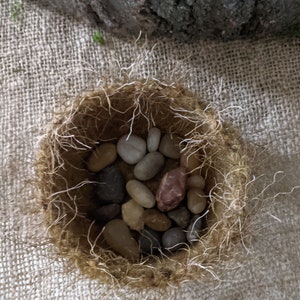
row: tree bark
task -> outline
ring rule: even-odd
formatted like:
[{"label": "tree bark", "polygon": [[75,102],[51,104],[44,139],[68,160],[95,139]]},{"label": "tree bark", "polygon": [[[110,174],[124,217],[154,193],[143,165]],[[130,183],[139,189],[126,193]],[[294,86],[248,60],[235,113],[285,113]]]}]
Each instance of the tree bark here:
[{"label": "tree bark", "polygon": [[294,0],[38,0],[43,4],[75,16],[78,18],[85,19],[120,36],[138,35],[140,31],[148,36],[174,36],[183,41],[191,41],[200,38],[212,38],[233,39],[251,36],[263,36],[280,34],[294,30],[300,35],[300,0]]}]

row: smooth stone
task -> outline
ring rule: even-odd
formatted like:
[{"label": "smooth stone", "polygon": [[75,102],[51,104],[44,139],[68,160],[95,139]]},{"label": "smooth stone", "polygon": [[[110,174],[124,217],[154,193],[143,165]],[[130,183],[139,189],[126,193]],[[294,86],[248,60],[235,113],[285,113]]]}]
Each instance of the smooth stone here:
[{"label": "smooth stone", "polygon": [[149,254],[152,254],[158,251],[161,247],[161,237],[159,233],[149,228],[146,228],[142,231],[141,231],[139,239],[139,246],[142,252]]},{"label": "smooth stone", "polygon": [[150,152],[141,159],[136,165],[133,172],[136,178],[143,181],[152,179],[155,175],[157,175],[162,168],[165,160],[163,155],[161,153],[157,152]]},{"label": "smooth stone", "polygon": [[183,206],[168,212],[167,214],[169,218],[175,222],[178,226],[182,228],[186,228],[188,225],[190,221],[190,212]]},{"label": "smooth stone", "polygon": [[166,250],[173,251],[177,250],[178,249],[183,246],[186,241],[186,235],[182,229],[177,227],[173,227],[164,233],[162,237],[162,242],[163,246]]},{"label": "smooth stone", "polygon": [[137,203],[133,200],[129,200],[129,201],[123,204],[122,207],[122,218],[125,223],[132,229],[138,231],[143,229],[144,227],[144,222],[143,218],[144,208]]},{"label": "smooth stone", "polygon": [[140,137],[133,134],[132,133],[129,137],[127,133],[126,135],[122,136],[117,143],[117,151],[119,155],[126,163],[131,164],[135,164],[143,158],[146,153],[146,142]]},{"label": "smooth stone", "polygon": [[186,168],[189,173],[193,174],[198,171],[199,171],[200,165],[200,157],[199,152],[194,150],[195,149],[186,148],[181,154],[180,161],[180,165]]},{"label": "smooth stone", "polygon": [[205,179],[200,175],[193,175],[189,177],[188,176],[187,183],[187,187],[188,189],[193,188],[197,188],[203,190],[205,186]]},{"label": "smooth stone", "polygon": [[174,159],[179,159],[180,157],[180,151],[179,144],[181,141],[181,139],[179,137],[168,134],[166,134],[162,137],[159,148],[159,152],[160,152],[167,157]]},{"label": "smooth stone", "polygon": [[120,204],[123,202],[125,194],[125,181],[124,177],[117,166],[114,164],[106,167],[96,174],[95,179],[97,182],[95,185],[95,193],[98,201],[102,204],[111,204],[113,203]]},{"label": "smooth stone", "polygon": [[190,223],[187,229],[186,234],[186,239],[191,243],[199,240],[200,233],[203,227],[203,221],[200,214],[199,214],[197,215],[196,215],[192,218]]},{"label": "smooth stone", "polygon": [[147,148],[149,152],[153,152],[157,151],[157,150],[159,146],[161,136],[161,132],[160,129],[154,127],[149,130],[147,140]]},{"label": "smooth stone", "polygon": [[145,224],[150,228],[156,231],[165,231],[169,229],[171,227],[172,223],[170,219],[167,216],[156,209],[146,209],[143,216]]},{"label": "smooth stone", "polygon": [[115,161],[117,157],[117,154],[116,145],[115,145],[111,143],[104,143],[95,148],[95,149],[90,156],[87,162],[87,167],[89,171],[94,172],[98,172]]},{"label": "smooth stone", "polygon": [[202,212],[206,207],[207,203],[207,197],[203,191],[203,190],[197,188],[193,188],[187,191],[187,208],[194,214],[198,214]]},{"label": "smooth stone", "polygon": [[185,197],[186,189],[186,182],[187,176],[186,171],[184,167],[179,167],[166,173],[161,180],[161,181],[157,190],[156,195],[157,206],[160,211],[169,211],[177,207]]},{"label": "smooth stone", "polygon": [[103,224],[106,223],[116,217],[120,212],[120,205],[118,204],[110,204],[108,205],[102,206],[98,208],[91,212],[92,215],[94,219],[98,222]]},{"label": "smooth stone", "polygon": [[147,208],[151,208],[156,205],[155,204],[155,198],[151,191],[148,188],[148,187],[139,181],[135,180],[129,180],[126,185],[126,189],[131,198],[143,207]]},{"label": "smooth stone", "polygon": [[133,261],[137,260],[139,258],[140,252],[138,244],[132,236],[128,227],[124,221],[120,219],[113,219],[105,225],[103,232],[103,236],[108,245],[117,253],[130,260]]}]

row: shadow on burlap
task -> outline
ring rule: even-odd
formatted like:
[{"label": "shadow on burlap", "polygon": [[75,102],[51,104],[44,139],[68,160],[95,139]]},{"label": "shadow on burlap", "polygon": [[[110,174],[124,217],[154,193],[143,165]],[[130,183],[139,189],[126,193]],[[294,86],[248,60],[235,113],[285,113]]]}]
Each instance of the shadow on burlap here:
[{"label": "shadow on burlap", "polygon": [[[191,45],[186,45],[171,41],[159,41],[145,45],[141,42],[130,41],[124,42],[106,35],[106,46],[100,46],[92,41],[93,28],[40,9],[33,5],[25,5],[15,20],[10,15],[13,0],[0,2],[0,72],[1,104],[0,108],[1,132],[1,189],[0,213],[1,219],[0,270],[0,299],[158,299],[162,298],[179,299],[297,299],[300,292],[300,262],[298,231],[300,223],[299,187],[300,135],[300,74],[300,41],[287,39],[252,41],[239,41],[227,43],[204,41]],[[114,78],[124,73],[144,77],[153,77],[165,80],[179,80],[218,110],[221,117],[232,122],[245,139],[256,145],[257,151],[254,174],[257,178],[251,205],[261,207],[258,213],[252,217],[249,229],[253,234],[247,244],[241,246],[238,256],[226,264],[227,269],[218,280],[207,282],[187,282],[164,293],[159,290],[139,292],[123,289],[111,289],[100,283],[86,278],[77,271],[67,268],[63,258],[56,255],[55,249],[49,241],[41,210],[37,205],[29,179],[33,177],[33,164],[39,140],[45,126],[52,119],[54,109],[59,107],[61,98],[74,96],[86,88],[101,84],[101,78]],[[262,198],[258,196],[262,190],[266,190]]]}]

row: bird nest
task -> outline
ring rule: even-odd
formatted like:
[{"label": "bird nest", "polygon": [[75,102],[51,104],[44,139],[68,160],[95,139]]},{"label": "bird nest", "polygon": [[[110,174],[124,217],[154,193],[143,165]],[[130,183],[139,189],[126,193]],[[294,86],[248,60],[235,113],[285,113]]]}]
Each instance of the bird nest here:
[{"label": "bird nest", "polygon": [[[217,266],[226,257],[231,254],[242,236],[246,219],[245,208],[247,201],[247,184],[249,180],[249,167],[243,144],[235,130],[229,125],[221,122],[216,112],[192,93],[179,86],[164,84],[154,80],[127,82],[123,84],[106,86],[86,93],[76,98],[72,105],[64,108],[58,113],[41,141],[36,165],[37,183],[40,201],[44,209],[46,223],[53,242],[70,263],[92,278],[99,278],[102,282],[141,287],[165,286],[177,284],[183,281],[200,279]],[[93,193],[93,184],[86,163],[94,147],[102,142],[115,142],[123,135],[133,133],[144,138],[151,127],[159,127],[161,132],[175,134],[182,137],[185,147],[194,152],[198,152],[201,159],[201,173],[205,179],[206,185],[205,191],[209,197],[206,219],[207,226],[205,231],[196,242],[180,251],[171,254],[151,255],[132,261],[116,253],[107,247],[102,235],[102,230],[89,216],[90,203]]]}]

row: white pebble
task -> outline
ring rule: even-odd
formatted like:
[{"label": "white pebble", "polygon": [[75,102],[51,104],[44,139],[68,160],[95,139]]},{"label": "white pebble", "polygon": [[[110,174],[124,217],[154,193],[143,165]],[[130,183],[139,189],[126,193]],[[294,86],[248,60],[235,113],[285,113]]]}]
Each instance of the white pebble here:
[{"label": "white pebble", "polygon": [[162,168],[164,164],[164,157],[161,153],[157,152],[150,152],[139,161],[134,168],[133,173],[134,171],[134,176],[138,179],[143,181],[152,179]]},{"label": "white pebble", "polygon": [[172,136],[169,134],[165,134],[162,138],[160,143],[159,150],[161,153],[167,157],[174,159],[179,159],[180,157],[180,147],[179,149],[180,138],[176,136]]},{"label": "white pebble", "polygon": [[154,127],[149,130],[147,141],[147,147],[149,152],[153,152],[158,150],[156,149],[158,149],[161,136],[161,132],[160,129]]},{"label": "white pebble", "polygon": [[155,197],[152,193],[148,188],[147,186],[140,182],[136,180],[129,180],[126,185],[126,189],[128,193],[132,198],[136,202],[143,207],[147,208],[151,208],[155,206],[156,200],[155,202]]},{"label": "white pebble", "polygon": [[126,163],[131,164],[135,164],[143,158],[146,153],[146,142],[140,137],[133,134],[129,135],[131,136],[126,135],[122,136],[119,140],[117,144],[117,151],[119,155]]}]

